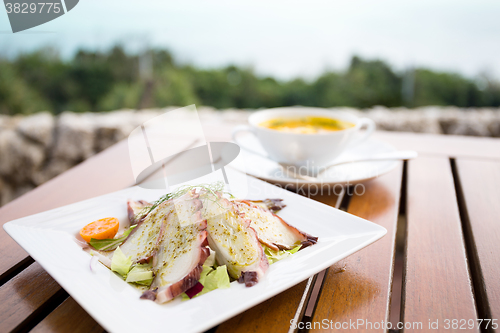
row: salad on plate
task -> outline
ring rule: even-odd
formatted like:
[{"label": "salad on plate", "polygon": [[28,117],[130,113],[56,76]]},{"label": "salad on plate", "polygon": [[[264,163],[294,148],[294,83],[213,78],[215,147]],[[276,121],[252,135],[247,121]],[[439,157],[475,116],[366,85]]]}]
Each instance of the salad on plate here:
[{"label": "salad on plate", "polygon": [[118,218],[105,218],[92,222],[81,229],[80,235],[85,242],[84,249],[92,255],[92,262],[97,260],[131,284],[141,289],[141,297],[161,304],[178,297],[186,299],[202,295],[214,289],[230,287],[230,282],[236,280],[248,287],[255,285],[263,278],[270,264],[287,257],[317,242],[318,238],[301,231],[284,221],[276,213],[285,207],[281,199],[251,200],[237,199],[225,191],[223,182],[205,185],[185,186],[163,196],[153,203],[140,200],[128,200],[127,205],[129,224],[120,234]]}]

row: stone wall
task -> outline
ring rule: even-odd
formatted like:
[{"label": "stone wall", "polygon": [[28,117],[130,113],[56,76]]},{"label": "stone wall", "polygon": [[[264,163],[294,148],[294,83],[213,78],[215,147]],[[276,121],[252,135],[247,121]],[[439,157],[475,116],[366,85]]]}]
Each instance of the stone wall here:
[{"label": "stone wall", "polygon": [[[65,112],[58,116],[54,116],[48,113],[40,113],[29,116],[0,116],[0,206],[8,202],[70,168],[96,153],[103,150],[126,137],[133,129],[150,118],[174,108],[158,110],[123,110],[106,113],[79,113]],[[389,109],[380,107],[367,110],[359,110],[348,108],[338,108],[341,110],[372,118],[380,130],[500,137],[500,109],[460,109],[452,107],[430,107],[415,109]],[[234,124],[245,123],[251,111],[233,110],[218,111],[211,108],[203,107],[198,109],[202,122],[224,122]]]}]

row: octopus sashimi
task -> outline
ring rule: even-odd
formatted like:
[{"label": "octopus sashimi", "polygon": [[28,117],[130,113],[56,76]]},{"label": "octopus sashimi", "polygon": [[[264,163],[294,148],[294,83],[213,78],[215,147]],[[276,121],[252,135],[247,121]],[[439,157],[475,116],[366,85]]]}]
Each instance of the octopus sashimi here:
[{"label": "octopus sashimi", "polygon": [[150,289],[143,294],[142,298],[154,299],[159,303],[164,303],[174,298],[197,284],[202,270],[202,266],[210,254],[207,241],[207,222],[201,217],[201,201],[194,197],[198,196],[192,192],[193,199],[178,202],[176,198],[173,211],[169,214],[164,223],[165,225],[162,238],[160,242],[153,261],[153,272],[155,277],[151,285]]},{"label": "octopus sashimi", "polygon": [[132,258],[132,263],[143,263],[148,262],[154,257],[159,246],[163,238],[166,226],[166,222],[171,214],[174,212],[183,214],[183,218],[188,219],[201,209],[201,200],[198,199],[198,195],[190,191],[176,199],[168,200],[160,204],[139,221],[126,240],[120,247],[120,248],[125,255]]},{"label": "octopus sashimi", "polygon": [[282,218],[278,216],[265,206],[256,204],[247,200],[232,200],[238,211],[245,216],[243,218],[250,220],[250,225],[257,233],[260,242],[274,250],[289,250],[299,245],[302,245],[301,249],[316,243],[318,238],[310,235],[301,231],[285,222]]},{"label": "octopus sashimi", "polygon": [[216,253],[216,259],[219,265],[226,265],[230,275],[247,286],[251,286],[257,283],[269,266],[268,260],[258,239],[255,231],[250,225],[250,220],[243,218],[236,208],[234,204],[220,195],[202,191],[200,197],[203,203],[202,215],[207,221],[208,241],[210,246]]},{"label": "octopus sashimi", "polygon": [[119,247],[126,256],[131,258],[133,263],[142,263],[149,262],[154,255],[162,236],[164,227],[164,223],[173,208],[172,201],[166,201],[161,204],[155,209],[145,218],[136,224],[136,227],[131,232],[125,242]]},{"label": "octopus sashimi", "polygon": [[[136,201],[128,200],[127,207],[131,230],[119,248],[124,255],[131,258],[132,265],[148,263],[154,277],[149,289],[142,294],[141,298],[164,303],[185,292],[189,293],[200,287],[199,279],[204,265],[212,266],[216,261],[218,265],[225,265],[230,276],[249,287],[258,283],[269,267],[269,262],[265,254],[264,245],[273,250],[290,250],[299,245],[303,248],[316,243],[318,238],[305,233],[290,225],[274,213],[285,207],[281,199],[269,199],[255,201],[223,198],[222,193],[205,188],[187,190],[175,195],[176,198],[168,200],[164,197],[153,204],[142,200]],[[88,247],[94,255],[98,256],[100,261],[110,268],[114,251],[95,251]],[[210,251],[214,253],[209,261]],[[116,241],[122,242],[124,236]]]}]

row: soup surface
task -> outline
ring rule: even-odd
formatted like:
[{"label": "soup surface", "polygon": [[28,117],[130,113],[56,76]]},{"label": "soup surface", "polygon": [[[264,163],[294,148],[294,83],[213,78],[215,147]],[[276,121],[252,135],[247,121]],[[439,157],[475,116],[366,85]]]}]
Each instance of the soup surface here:
[{"label": "soup surface", "polygon": [[271,129],[285,132],[305,134],[327,133],[329,132],[343,130],[354,126],[354,124],[343,120],[333,118],[313,116],[306,116],[302,117],[285,117],[270,119],[259,124],[259,126]]}]

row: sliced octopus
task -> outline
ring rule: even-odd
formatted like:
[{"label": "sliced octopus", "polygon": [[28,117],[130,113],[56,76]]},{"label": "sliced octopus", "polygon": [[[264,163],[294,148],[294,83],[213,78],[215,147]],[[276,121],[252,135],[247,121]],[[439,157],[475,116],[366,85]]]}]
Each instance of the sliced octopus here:
[{"label": "sliced octopus", "polygon": [[247,200],[234,200],[232,201],[236,208],[244,217],[250,221],[250,225],[256,232],[260,242],[274,250],[289,250],[299,245],[303,248],[316,243],[318,238],[307,234],[288,224],[280,217],[275,214],[265,205],[258,205]]},{"label": "sliced octopus", "polygon": [[[167,302],[198,284],[201,272],[211,250],[215,251],[215,260],[220,265],[226,265],[229,275],[247,286],[254,286],[262,277],[270,266],[261,243],[274,250],[288,250],[300,245],[304,247],[316,243],[317,239],[291,226],[274,213],[285,207],[281,199],[267,199],[263,201],[229,200],[217,192],[191,190],[178,198],[165,201],[154,207],[146,201],[128,201],[127,209],[131,225],[136,225],[120,248],[126,257],[131,257],[133,264],[146,263],[152,264],[153,280],[150,288],[140,297],[162,303]],[[113,251],[97,251],[96,253],[106,265],[110,266]]]},{"label": "sliced octopus", "polygon": [[216,259],[219,265],[226,265],[229,275],[248,286],[256,284],[268,268],[269,264],[255,231],[250,225],[250,220],[246,219],[239,213],[234,204],[217,193],[202,192],[200,197],[203,203],[202,215],[207,221],[208,241],[210,246],[216,253]]},{"label": "sliced octopus", "polygon": [[[136,227],[132,231],[124,243],[119,247],[127,257],[131,257],[133,263],[142,263],[149,262],[155,254],[163,235],[166,220],[174,208],[173,200],[169,200],[160,204],[145,217],[136,223]],[[191,195],[187,194],[177,200],[189,200]]]},{"label": "sliced octopus", "polygon": [[[172,210],[164,222],[165,227],[153,261],[153,267],[154,279],[149,290],[143,294],[142,298],[154,299],[159,303],[163,303],[172,299],[191,288],[198,283],[203,265],[210,253],[207,244],[207,222],[201,217],[201,204],[200,199],[195,199],[180,201],[175,200]],[[193,197],[198,196],[192,193]]]}]

